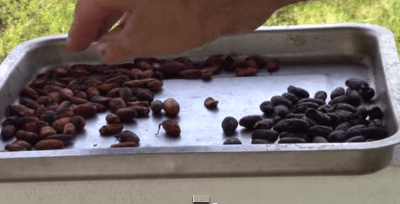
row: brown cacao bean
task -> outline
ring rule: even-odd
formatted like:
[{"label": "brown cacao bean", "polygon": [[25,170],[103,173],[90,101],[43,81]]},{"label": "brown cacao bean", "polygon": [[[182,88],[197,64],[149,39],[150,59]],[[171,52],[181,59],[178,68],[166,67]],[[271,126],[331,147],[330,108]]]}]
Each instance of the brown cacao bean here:
[{"label": "brown cacao bean", "polygon": [[178,102],[175,99],[171,98],[167,98],[163,103],[163,107],[165,112],[167,116],[172,117],[173,117],[177,116],[180,111],[180,106]]},{"label": "brown cacao bean", "polygon": [[99,131],[101,135],[113,135],[117,134],[121,132],[123,128],[123,125],[121,124],[108,124],[110,125],[105,125],[101,127]]},{"label": "brown cacao bean", "polygon": [[47,150],[56,149],[60,149],[64,148],[65,145],[63,141],[59,140],[51,139],[47,140],[43,140],[35,144],[34,148],[37,150]]},{"label": "brown cacao bean", "polygon": [[89,117],[93,115],[97,112],[97,108],[93,104],[87,103],[86,104],[82,104],[78,105],[73,108],[74,115],[78,115],[84,117]]},{"label": "brown cacao bean", "polygon": [[118,115],[111,113],[106,116],[106,120],[108,124],[120,124],[121,122],[121,121]]}]

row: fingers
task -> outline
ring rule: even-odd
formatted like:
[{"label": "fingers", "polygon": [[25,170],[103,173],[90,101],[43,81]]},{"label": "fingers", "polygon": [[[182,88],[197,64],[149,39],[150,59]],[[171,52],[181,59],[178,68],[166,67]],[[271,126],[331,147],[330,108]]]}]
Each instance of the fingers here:
[{"label": "fingers", "polygon": [[[116,10],[105,9],[99,5],[90,0],[80,0],[76,6],[75,14],[75,18],[70,30],[67,41],[67,48],[73,51],[78,52],[86,49],[95,39],[99,37],[99,33],[103,33],[107,30],[107,26],[113,22],[118,15],[110,15],[116,12]],[[108,25],[104,26],[105,23],[109,23]]]}]

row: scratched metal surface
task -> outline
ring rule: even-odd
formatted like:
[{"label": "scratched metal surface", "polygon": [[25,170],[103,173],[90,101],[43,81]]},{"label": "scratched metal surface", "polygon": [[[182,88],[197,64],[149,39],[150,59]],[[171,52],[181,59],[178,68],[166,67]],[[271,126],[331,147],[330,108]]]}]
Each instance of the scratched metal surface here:
[{"label": "scratched metal surface", "polygon": [[[375,172],[389,164],[392,158],[394,145],[400,142],[398,131],[398,114],[399,80],[395,77],[400,68],[393,36],[390,31],[373,25],[358,24],[276,27],[262,27],[255,32],[241,36],[221,38],[214,42],[180,55],[189,57],[195,60],[203,60],[208,56],[215,54],[229,54],[240,60],[250,55],[260,55],[266,59],[277,58],[282,62],[281,69],[271,75],[264,70],[254,77],[235,77],[231,72],[215,76],[212,81],[176,79],[164,81],[163,91],[155,95],[155,99],[175,98],[182,107],[177,119],[183,131],[179,138],[169,138],[162,129],[159,135],[155,135],[159,124],[168,117],[150,115],[146,118],[139,118],[123,127],[138,134],[141,140],[139,148],[117,149],[108,149],[110,145],[117,142],[115,138],[99,136],[98,129],[106,123],[105,118],[106,113],[97,115],[87,121],[85,131],[77,136],[72,145],[63,150],[15,152],[0,152],[0,180],[70,178],[68,179],[91,178],[165,176],[259,175],[316,174],[358,174]],[[391,136],[384,140],[370,143],[348,144],[287,144],[251,145],[250,133],[239,126],[234,136],[242,141],[243,145],[235,146],[222,146],[223,141],[228,138],[222,133],[221,122],[225,116],[232,116],[238,119],[246,115],[261,114],[259,107],[260,103],[286,91],[289,84],[307,89],[312,96],[316,91],[323,90],[329,93],[336,87],[345,87],[344,81],[351,76],[365,79],[376,89],[377,95],[374,102],[383,108],[385,115],[384,120]],[[65,48],[65,34],[36,39],[17,46],[0,66],[0,95],[5,96],[0,103],[0,110],[17,101],[19,90],[33,79],[36,74],[55,66],[82,63],[98,64],[100,61],[91,50],[78,54],[69,53]],[[203,104],[204,99],[211,96],[219,101],[218,109],[213,111],[206,109]],[[11,141],[0,141],[1,150]],[[165,56],[162,58],[173,58],[178,56]]]}]

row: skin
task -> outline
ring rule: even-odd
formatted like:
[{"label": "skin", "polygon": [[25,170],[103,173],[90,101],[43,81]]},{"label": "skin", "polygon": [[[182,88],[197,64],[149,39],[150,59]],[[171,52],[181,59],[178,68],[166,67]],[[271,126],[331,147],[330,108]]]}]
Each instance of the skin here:
[{"label": "skin", "polygon": [[[118,63],[132,57],[145,57],[178,54],[213,41],[221,36],[242,34],[253,30],[261,26],[274,11],[284,6],[307,0],[189,0],[172,0],[168,1],[156,0],[79,0],[76,6],[74,22],[71,27],[67,41],[67,48],[74,52],[80,52],[91,47],[105,59],[105,63],[110,64]],[[119,25],[112,30],[110,29],[119,21]]]}]

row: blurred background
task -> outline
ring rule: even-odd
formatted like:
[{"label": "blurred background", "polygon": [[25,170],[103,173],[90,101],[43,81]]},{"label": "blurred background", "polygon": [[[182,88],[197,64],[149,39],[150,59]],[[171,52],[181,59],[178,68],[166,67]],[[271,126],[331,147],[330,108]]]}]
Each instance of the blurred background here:
[{"label": "blurred background", "polygon": [[[394,33],[399,53],[400,53],[400,15],[395,11],[400,11],[400,0],[325,0],[323,1],[314,1],[290,5],[282,8],[273,14],[274,15],[263,24],[267,26],[288,25],[321,24],[344,23],[364,23],[375,24],[389,29]],[[72,22],[76,0],[0,0],[0,63],[15,46],[28,40],[42,36],[67,33]]]}]

